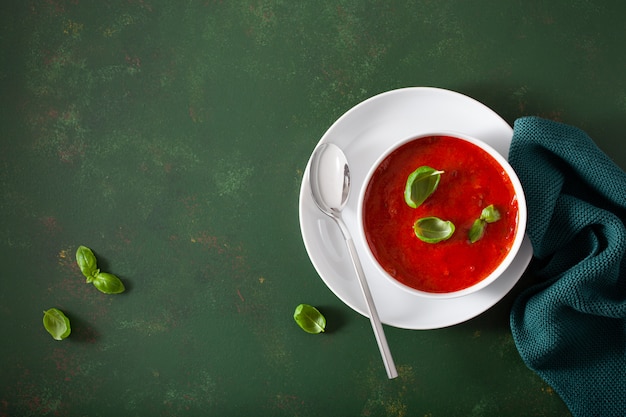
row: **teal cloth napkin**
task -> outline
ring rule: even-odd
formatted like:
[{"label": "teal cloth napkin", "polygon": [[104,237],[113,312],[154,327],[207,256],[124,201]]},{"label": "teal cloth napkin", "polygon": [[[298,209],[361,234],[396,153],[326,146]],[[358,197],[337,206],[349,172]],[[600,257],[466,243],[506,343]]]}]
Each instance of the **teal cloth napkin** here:
[{"label": "teal cloth napkin", "polygon": [[510,322],[515,343],[525,363],[548,383],[561,397],[575,417],[603,416],[626,417],[626,173],[598,148],[586,133],[574,127],[536,117],[524,117],[515,121],[509,160],[519,177],[526,194],[528,210],[527,232],[532,244],[535,258],[531,264],[532,274],[541,281],[519,295],[512,308]]}]

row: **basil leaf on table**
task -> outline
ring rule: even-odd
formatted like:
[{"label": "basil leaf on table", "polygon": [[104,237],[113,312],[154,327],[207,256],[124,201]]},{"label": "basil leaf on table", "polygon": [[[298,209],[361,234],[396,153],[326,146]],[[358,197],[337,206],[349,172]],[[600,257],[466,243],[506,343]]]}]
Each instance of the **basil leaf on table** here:
[{"label": "basil leaf on table", "polygon": [[326,321],[325,317],[313,306],[306,304],[301,304],[296,307],[294,314],[294,319],[296,322],[306,333],[317,334],[325,331]]},{"label": "basil leaf on table", "polygon": [[117,294],[125,291],[125,287],[120,279],[116,276],[112,274],[100,271],[97,267],[97,260],[91,249],[82,245],[77,248],[76,257],[77,263],[81,271],[86,278],[86,283],[92,283],[100,291],[106,294]]},{"label": "basil leaf on table", "polygon": [[440,176],[444,171],[437,170],[428,166],[422,166],[418,168],[408,176],[405,188],[405,202],[412,208],[417,208],[436,190],[440,180]]},{"label": "basil leaf on table", "polygon": [[416,221],[414,225],[414,231],[416,236],[421,240],[427,243],[437,243],[446,240],[452,236],[455,230],[455,226],[451,221],[447,221],[434,217],[425,217],[427,218],[422,218]]},{"label": "basil leaf on table", "polygon": [[76,252],[76,260],[79,267],[82,273],[87,279],[87,283],[92,282],[95,277],[99,272],[99,270],[97,267],[97,261],[95,256],[91,250],[87,247],[80,245]]},{"label": "basil leaf on table", "polygon": [[56,340],[62,340],[69,336],[71,332],[71,328],[69,319],[65,315],[62,311],[55,308],[44,311],[43,324],[45,328],[52,337]]},{"label": "basil leaf on table", "polygon": [[109,273],[99,272],[95,277],[92,282],[95,287],[100,291],[106,294],[116,294],[124,292],[125,288],[122,282],[118,277],[114,275]]}]

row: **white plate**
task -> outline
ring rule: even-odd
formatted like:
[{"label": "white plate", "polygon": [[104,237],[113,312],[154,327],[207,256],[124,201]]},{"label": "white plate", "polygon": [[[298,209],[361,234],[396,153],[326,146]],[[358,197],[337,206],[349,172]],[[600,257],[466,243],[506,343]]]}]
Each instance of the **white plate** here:
[{"label": "white plate", "polygon": [[[501,117],[480,102],[458,93],[436,88],[416,87],[390,91],[373,97],[355,106],[338,119],[323,136],[318,143],[333,142],[343,149],[350,165],[352,190],[342,216],[351,232],[381,320],[384,324],[407,329],[432,329],[450,326],[471,319],[493,306],[513,288],[527,267],[532,256],[532,248],[526,236],[516,258],[501,278],[478,292],[462,297],[446,299],[425,298],[403,291],[380,273],[366,255],[366,243],[359,237],[357,213],[358,197],[369,169],[386,149],[397,142],[410,136],[439,131],[455,131],[479,138],[507,157],[513,130]],[[318,209],[312,199],[308,178],[310,160],[304,174],[300,192],[299,211],[301,232],[308,255],[321,278],[336,296],[360,314],[367,316],[365,302],[340,231],[336,224]]]}]

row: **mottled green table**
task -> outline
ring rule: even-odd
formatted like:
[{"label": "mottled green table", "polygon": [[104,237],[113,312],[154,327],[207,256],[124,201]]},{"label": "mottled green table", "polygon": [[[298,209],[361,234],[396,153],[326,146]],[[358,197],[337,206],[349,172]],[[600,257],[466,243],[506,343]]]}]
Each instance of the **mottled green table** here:
[{"label": "mottled green table", "polygon": [[[409,1],[159,0],[5,0],[1,6],[0,217],[0,416],[209,416],[569,416],[567,408],[553,390],[523,365],[511,337],[507,316],[514,296],[534,278],[526,275],[507,297],[487,312],[464,323],[444,329],[416,331],[385,327],[401,376],[387,381],[368,320],[343,304],[321,281],[308,258],[298,227],[298,195],[305,165],[318,139],[339,116],[360,101],[384,91],[407,86],[434,86],[458,91],[482,101],[511,123],[521,115],[539,115],[583,127],[618,164],[625,168],[626,56],[623,52],[625,3],[599,1]],[[80,244],[93,248],[103,270],[117,274],[128,287],[122,295],[104,295],[85,282],[73,258]],[[316,304],[328,318],[328,332],[314,336],[302,332],[291,317],[298,303]],[[71,337],[55,342],[42,327],[42,311],[51,307],[63,309],[73,322]]]}]

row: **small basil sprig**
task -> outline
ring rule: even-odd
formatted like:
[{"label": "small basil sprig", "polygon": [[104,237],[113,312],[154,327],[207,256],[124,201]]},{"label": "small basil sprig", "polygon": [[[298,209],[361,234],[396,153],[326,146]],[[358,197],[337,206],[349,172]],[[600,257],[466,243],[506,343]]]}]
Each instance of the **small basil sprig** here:
[{"label": "small basil sprig", "polygon": [[440,180],[440,176],[444,171],[437,170],[428,166],[421,166],[409,175],[405,187],[405,194],[404,192],[405,202],[412,208],[417,208],[436,190]]},{"label": "small basil sprig", "polygon": [[469,232],[469,239],[471,243],[474,243],[481,239],[484,235],[487,224],[496,222],[496,221],[500,220],[501,216],[498,210],[493,205],[489,205],[483,209],[479,218],[475,220]]},{"label": "small basil sprig", "polygon": [[78,248],[76,252],[76,257],[77,263],[82,273],[86,278],[86,283],[92,283],[100,291],[106,294],[116,294],[124,292],[125,288],[121,280],[113,274],[102,272],[97,267],[97,260],[91,249],[81,245]]},{"label": "small basil sprig", "polygon": [[301,304],[296,307],[294,314],[294,319],[296,322],[306,333],[317,334],[325,331],[326,321],[325,317],[313,306],[306,304]]},{"label": "small basil sprig", "polygon": [[413,228],[416,236],[421,240],[427,243],[437,243],[449,239],[453,234],[455,230],[455,226],[451,221],[447,221],[434,217],[425,217],[427,218],[422,218],[416,221]]},{"label": "small basil sprig", "polygon": [[56,340],[62,340],[66,338],[70,335],[71,331],[70,321],[61,310],[55,308],[51,308],[51,309],[44,311],[43,322],[44,327],[52,337]]}]

